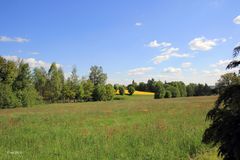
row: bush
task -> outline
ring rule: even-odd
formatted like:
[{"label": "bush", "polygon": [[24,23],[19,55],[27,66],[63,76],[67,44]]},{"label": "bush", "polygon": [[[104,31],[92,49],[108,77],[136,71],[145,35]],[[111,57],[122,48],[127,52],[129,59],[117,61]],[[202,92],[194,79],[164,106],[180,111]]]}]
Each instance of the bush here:
[{"label": "bush", "polygon": [[166,90],[165,97],[166,98],[172,98],[172,93],[168,90]]},{"label": "bush", "polygon": [[125,87],[123,86],[119,86],[119,93],[120,95],[124,95],[125,93]]},{"label": "bush", "polygon": [[128,86],[128,91],[129,95],[133,95],[135,91],[135,88],[131,85]]}]

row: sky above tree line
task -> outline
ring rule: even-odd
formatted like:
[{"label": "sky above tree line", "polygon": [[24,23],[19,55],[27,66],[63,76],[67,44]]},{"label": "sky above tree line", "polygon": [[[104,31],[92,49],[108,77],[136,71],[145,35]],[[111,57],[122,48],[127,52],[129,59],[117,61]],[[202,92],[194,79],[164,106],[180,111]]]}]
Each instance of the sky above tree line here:
[{"label": "sky above tree line", "polygon": [[240,44],[240,0],[198,0],[194,1],[190,0],[175,1],[171,0],[153,0],[149,1],[145,0],[118,0],[114,1],[106,0],[83,0],[79,1],[75,0],[52,1],[44,0],[39,1],[23,0],[0,0],[0,55],[10,60],[16,60],[20,57],[32,67],[44,66],[47,70],[51,63],[55,62],[64,69],[66,76],[69,76],[73,66],[77,67],[79,76],[88,76],[89,68],[93,65],[100,65],[108,75],[108,82],[128,84],[133,80],[140,82],[152,78],[163,81],[175,81],[180,80],[186,83],[192,82],[197,83],[207,83],[212,86],[223,73],[230,72],[225,70],[226,65],[232,60],[232,52],[233,48]]}]

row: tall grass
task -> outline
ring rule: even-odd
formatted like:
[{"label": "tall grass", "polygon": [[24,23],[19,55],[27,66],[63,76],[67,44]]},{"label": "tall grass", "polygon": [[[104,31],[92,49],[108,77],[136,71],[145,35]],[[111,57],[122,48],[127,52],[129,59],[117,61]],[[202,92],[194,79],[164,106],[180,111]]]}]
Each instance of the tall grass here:
[{"label": "tall grass", "polygon": [[208,126],[205,122],[205,115],[212,105],[216,97],[206,97],[184,98],[155,100],[150,96],[134,96],[128,97],[124,100],[108,102],[96,102],[73,104],[57,104],[38,106],[31,108],[21,108],[6,110],[0,110],[0,158],[5,160],[20,159],[24,160],[29,159],[33,160],[38,159],[56,159],[60,160],[73,159],[122,159],[126,160],[139,159],[162,159],[166,160],[183,159],[191,159],[197,154],[209,149],[201,143],[201,139],[204,129]]}]

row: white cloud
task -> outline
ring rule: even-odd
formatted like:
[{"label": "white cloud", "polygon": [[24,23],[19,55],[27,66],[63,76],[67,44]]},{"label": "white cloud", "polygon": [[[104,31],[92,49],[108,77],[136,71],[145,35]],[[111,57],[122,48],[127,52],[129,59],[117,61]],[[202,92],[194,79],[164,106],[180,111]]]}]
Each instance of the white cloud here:
[{"label": "white cloud", "polygon": [[181,68],[167,67],[169,68],[164,68],[164,70],[163,71],[167,73],[180,73],[181,72]]},{"label": "white cloud", "polygon": [[190,62],[185,62],[181,64],[182,69],[183,68],[187,68],[191,67],[192,63]]},{"label": "white cloud", "polygon": [[159,47],[164,48],[172,46],[171,45],[171,43],[165,42],[160,42],[160,43],[156,40],[149,42],[149,44],[147,46],[151,48],[157,48]]},{"label": "white cloud", "polygon": [[196,51],[206,51],[210,50],[214,47],[221,43],[227,42],[226,41],[226,39],[225,38],[215,39],[208,39],[204,37],[199,37],[197,38],[196,38],[190,41],[189,44],[191,50]]},{"label": "white cloud", "polygon": [[230,60],[226,59],[228,60],[220,60],[216,63],[211,65],[211,67],[225,67],[232,61]]},{"label": "white cloud", "polygon": [[142,75],[153,70],[153,68],[151,67],[143,67],[139,68],[136,68],[128,71],[128,75],[132,76],[137,75]]},{"label": "white cloud", "polygon": [[154,57],[152,60],[154,64],[160,64],[160,63],[169,59],[172,57],[184,58],[189,57],[189,54],[183,54],[179,53],[179,48],[175,48],[171,47],[171,48],[164,49],[162,53],[161,54],[161,55]]},{"label": "white cloud", "polygon": [[29,52],[30,54],[35,55],[41,54],[40,53],[36,51],[31,51],[33,52]]},{"label": "white cloud", "polygon": [[[39,67],[43,67],[47,69],[48,68],[52,65],[51,64],[43,61],[41,60],[37,60],[33,58],[25,58],[25,59],[17,57],[18,56],[3,56],[5,59],[16,62],[19,61],[23,60],[24,63],[28,63],[31,68]],[[61,67],[61,65],[59,64],[57,64],[57,67]]]},{"label": "white cloud", "polygon": [[169,55],[160,55],[155,57],[152,59],[152,60],[154,64],[159,64],[164,61],[168,60],[170,57]]},{"label": "white cloud", "polygon": [[36,55],[40,54],[40,52],[34,51],[25,51],[21,50],[17,50],[12,52],[20,54],[23,53],[29,54]]},{"label": "white cloud", "polygon": [[240,15],[236,17],[233,19],[233,22],[236,24],[240,24]]},{"label": "white cloud", "polygon": [[29,42],[29,39],[18,37],[14,37],[0,36],[0,42],[13,42],[20,43]]},{"label": "white cloud", "polygon": [[144,25],[140,22],[136,22],[135,25],[137,26],[141,26]]}]

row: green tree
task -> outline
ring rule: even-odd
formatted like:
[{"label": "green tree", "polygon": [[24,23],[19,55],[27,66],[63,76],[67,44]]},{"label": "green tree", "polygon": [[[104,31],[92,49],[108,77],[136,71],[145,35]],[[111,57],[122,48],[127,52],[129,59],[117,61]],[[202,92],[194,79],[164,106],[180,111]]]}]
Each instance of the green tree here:
[{"label": "green tree", "polygon": [[130,85],[127,87],[129,95],[133,95],[135,91],[135,89],[133,85]]},{"label": "green tree", "polygon": [[17,67],[16,63],[12,61],[8,61],[4,58],[0,56],[0,83],[8,84],[9,86],[13,86],[12,85],[16,78],[17,74],[18,70],[17,72]]},{"label": "green tree", "polygon": [[110,101],[111,100],[112,100],[115,94],[115,92],[114,87],[110,84],[108,84],[105,86],[106,90],[106,100]]},{"label": "green tree", "polygon": [[29,64],[23,62],[23,61],[21,62],[20,63],[18,69],[18,74],[13,84],[13,90],[16,94],[17,97],[22,106],[25,107],[31,106],[35,104],[37,104],[40,99],[38,94],[35,88],[34,87],[33,80],[30,69]]},{"label": "green tree", "polygon": [[38,94],[36,90],[33,86],[25,88],[23,90],[17,91],[17,95],[18,97],[21,101],[22,106],[25,107],[29,107],[39,103],[41,103],[41,99]]},{"label": "green tree", "polygon": [[84,90],[83,85],[81,82],[78,87],[78,89],[76,93],[76,98],[79,102],[80,101],[84,100]]},{"label": "green tree", "polygon": [[69,77],[64,85],[62,93],[63,92],[64,101],[68,100],[66,101],[70,102],[72,100],[74,100],[76,96],[76,92],[72,89],[72,83],[70,78]]},{"label": "green tree", "polygon": [[60,87],[59,85],[60,91],[60,99],[63,100],[63,91],[65,80],[64,72],[62,68],[60,66],[58,69],[58,75],[60,79]]},{"label": "green tree", "polygon": [[136,90],[138,86],[138,85],[133,79],[132,84],[132,85],[134,88]]},{"label": "green tree", "polygon": [[90,101],[92,98],[93,91],[94,89],[94,85],[91,80],[84,80],[81,82],[83,87],[84,92],[84,96],[83,97],[85,101]]},{"label": "green tree", "polygon": [[35,68],[34,71],[33,77],[34,81],[34,85],[40,96],[44,97],[44,93],[46,88],[47,76],[46,70],[42,67],[40,68]]},{"label": "green tree", "polygon": [[[226,87],[223,91],[219,96],[215,104],[214,108],[209,111],[207,115],[207,119],[211,121],[210,127],[206,129],[203,138],[203,142],[207,144],[211,144],[218,147],[219,155],[222,156],[224,160],[240,160],[240,84],[234,84]],[[240,61],[234,60],[226,68],[232,68],[236,67],[240,65]],[[240,51],[240,46],[234,49],[234,57],[236,57]]]},{"label": "green tree", "polygon": [[169,85],[166,89],[171,92],[172,96],[172,98],[175,98],[180,96],[180,93],[177,87]]},{"label": "green tree", "polygon": [[181,97],[186,97],[187,95],[186,84],[185,86],[184,82],[180,81],[181,82],[177,82],[180,93]]},{"label": "green tree", "polygon": [[186,89],[187,91],[187,96],[195,96],[196,84],[190,83],[191,84],[187,85]]},{"label": "green tree", "polygon": [[225,89],[231,85],[238,84],[240,84],[240,76],[235,73],[227,73],[223,75],[222,75],[220,79],[218,81],[215,86],[219,93],[223,93]]},{"label": "green tree", "polygon": [[97,101],[106,101],[107,97],[106,99],[106,89],[104,85],[100,84],[96,86],[95,87],[92,95],[94,100]]},{"label": "green tree", "polygon": [[171,91],[167,90],[166,91],[164,99],[165,98],[172,98],[172,94]]},{"label": "green tree", "polygon": [[119,90],[119,84],[114,84],[115,93],[116,92]]},{"label": "green tree", "polygon": [[196,86],[195,95],[198,96],[204,96],[205,95],[204,92],[204,85],[203,84],[199,84]]},{"label": "green tree", "polygon": [[49,101],[54,102],[55,102],[60,98],[61,94],[61,77],[60,77],[58,69],[56,63],[52,63],[52,64],[48,72],[48,80],[46,85],[47,91],[47,95],[45,96],[47,96]]},{"label": "green tree", "polygon": [[178,82],[172,82],[168,84],[171,86],[173,87],[171,87],[167,90],[171,91],[172,95],[173,98],[178,97],[182,96],[181,95],[179,88],[179,86]]},{"label": "green tree", "polygon": [[125,95],[125,87],[123,86],[119,86],[119,94],[121,95]]},{"label": "green tree", "polygon": [[105,73],[103,73],[103,68],[100,66],[92,66],[90,69],[90,73],[89,78],[95,86],[98,85],[105,85],[107,78],[107,74]]},{"label": "green tree", "polygon": [[79,79],[77,73],[77,68],[75,67],[74,66],[69,80],[70,85],[69,83],[71,91],[73,92],[74,96],[72,99],[75,99],[73,100],[77,99],[77,94],[79,91],[79,83],[80,85]]},{"label": "green tree", "polygon": [[11,108],[16,107],[21,105],[18,99],[12,90],[12,87],[7,84],[0,83],[0,108]]},{"label": "green tree", "polygon": [[142,91],[147,91],[147,86],[144,82],[140,82],[137,88],[137,90]]},{"label": "green tree", "polygon": [[157,81],[159,82],[156,82],[155,89],[155,93],[154,98],[157,99],[164,98],[165,96],[166,91],[165,90],[163,83],[161,81]]},{"label": "green tree", "polygon": [[32,85],[32,80],[30,68],[28,64],[27,63],[23,63],[23,60],[19,65],[17,75],[13,84],[13,90],[15,91],[19,90],[23,90],[25,88],[30,87],[28,86]]},{"label": "green tree", "polygon": [[144,91],[156,92],[155,91],[156,87],[156,83],[157,83],[153,78],[149,80],[148,79],[147,86],[147,90]]}]

